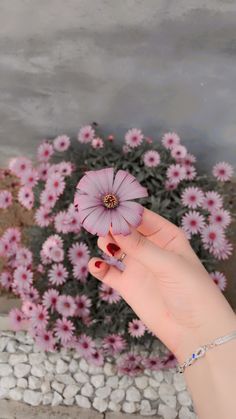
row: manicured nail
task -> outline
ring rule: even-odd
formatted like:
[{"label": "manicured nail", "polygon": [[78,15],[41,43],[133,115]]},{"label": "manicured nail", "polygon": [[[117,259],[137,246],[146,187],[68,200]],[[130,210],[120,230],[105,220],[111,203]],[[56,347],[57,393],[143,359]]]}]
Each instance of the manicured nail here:
[{"label": "manicured nail", "polygon": [[120,250],[120,247],[114,243],[110,243],[107,245],[107,249],[109,253],[113,256],[114,256],[116,252]]},{"label": "manicured nail", "polygon": [[96,267],[99,268],[100,268],[100,267],[102,263],[102,261],[96,261],[95,264]]}]

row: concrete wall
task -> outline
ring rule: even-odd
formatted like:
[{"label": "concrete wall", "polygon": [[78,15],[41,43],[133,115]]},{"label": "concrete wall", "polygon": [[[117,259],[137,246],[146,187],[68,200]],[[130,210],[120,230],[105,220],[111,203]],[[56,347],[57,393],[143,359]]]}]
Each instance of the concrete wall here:
[{"label": "concrete wall", "polygon": [[36,144],[41,138],[62,133],[75,134],[81,124],[97,121],[108,131],[123,134],[127,128],[134,126],[142,127],[147,135],[158,137],[165,131],[174,130],[180,134],[193,152],[197,153],[202,164],[209,166],[219,159],[226,159],[233,164],[236,160],[236,0],[39,0],[0,0],[0,164],[4,165],[10,156],[24,153],[31,155]]}]

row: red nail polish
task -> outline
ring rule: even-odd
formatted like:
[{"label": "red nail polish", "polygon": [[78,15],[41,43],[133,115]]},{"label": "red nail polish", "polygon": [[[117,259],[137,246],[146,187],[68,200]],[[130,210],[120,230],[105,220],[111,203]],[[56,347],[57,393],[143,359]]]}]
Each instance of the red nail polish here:
[{"label": "red nail polish", "polygon": [[96,267],[99,268],[100,268],[100,267],[102,263],[102,261],[96,261],[95,264]]},{"label": "red nail polish", "polygon": [[114,256],[116,252],[120,250],[120,247],[114,243],[110,243],[107,245],[107,249],[110,254],[112,254],[112,256]]}]

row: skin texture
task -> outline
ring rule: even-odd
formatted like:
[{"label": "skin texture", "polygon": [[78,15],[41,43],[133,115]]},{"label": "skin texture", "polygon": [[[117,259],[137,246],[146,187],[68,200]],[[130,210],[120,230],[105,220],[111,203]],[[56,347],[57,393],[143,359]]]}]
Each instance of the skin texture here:
[{"label": "skin texture", "polygon": [[[118,248],[113,255],[118,258],[122,253],[126,253],[125,261],[126,269],[122,272],[98,258],[92,258],[89,263],[89,270],[96,278],[116,289],[146,325],[175,355],[181,364],[197,347],[218,337],[229,333],[236,329],[236,318],[232,309],[195,254],[184,234],[179,228],[160,216],[144,208],[142,224],[127,236],[118,235],[114,236],[111,230],[107,237],[98,237],[98,247],[111,256],[110,249]],[[236,346],[236,340],[212,350],[203,358],[190,367],[186,369],[185,376],[199,417],[205,419],[232,418],[236,417],[236,408],[235,397],[229,391],[236,386],[236,368],[231,365],[236,364],[234,357]],[[97,260],[101,262],[98,268]],[[222,364],[227,366],[222,369]]]}]

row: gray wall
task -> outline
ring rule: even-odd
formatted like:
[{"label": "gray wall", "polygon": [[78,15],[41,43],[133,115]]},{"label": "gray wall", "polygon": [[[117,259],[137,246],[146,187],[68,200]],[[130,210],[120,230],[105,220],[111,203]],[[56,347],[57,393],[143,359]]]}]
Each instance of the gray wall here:
[{"label": "gray wall", "polygon": [[127,128],[135,126],[142,127],[146,135],[160,137],[163,132],[171,130],[177,131],[192,151],[196,153],[204,166],[210,166],[219,159],[225,159],[234,164],[236,159],[236,1],[217,0],[7,0],[0,0],[0,164],[4,165],[9,157],[21,153],[32,154],[36,144],[42,138],[62,133],[75,134],[81,124],[97,121],[108,131],[123,134]]}]

